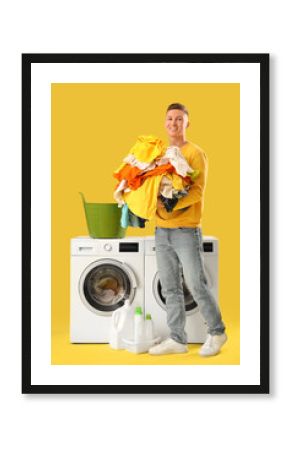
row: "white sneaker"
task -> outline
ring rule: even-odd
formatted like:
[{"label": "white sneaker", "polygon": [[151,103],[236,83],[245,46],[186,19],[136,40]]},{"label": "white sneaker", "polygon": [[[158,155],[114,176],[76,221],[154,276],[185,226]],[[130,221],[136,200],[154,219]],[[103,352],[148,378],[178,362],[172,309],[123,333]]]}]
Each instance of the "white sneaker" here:
[{"label": "white sneaker", "polygon": [[227,335],[224,333],[220,335],[207,335],[207,338],[205,342],[201,348],[200,347],[199,354],[202,356],[213,356],[219,353],[221,351],[220,350],[227,340]]},{"label": "white sneaker", "polygon": [[154,355],[172,354],[179,353],[184,353],[188,352],[188,348],[186,344],[182,344],[177,342],[170,338],[168,338],[159,344],[154,346],[149,349],[149,354]]}]

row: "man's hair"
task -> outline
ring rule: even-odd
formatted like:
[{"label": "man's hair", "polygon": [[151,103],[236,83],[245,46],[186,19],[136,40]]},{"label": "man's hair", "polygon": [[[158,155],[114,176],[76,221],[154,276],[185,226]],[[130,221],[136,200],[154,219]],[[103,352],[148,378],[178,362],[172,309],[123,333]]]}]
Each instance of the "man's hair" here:
[{"label": "man's hair", "polygon": [[169,105],[167,109],[166,113],[171,110],[180,110],[182,111],[189,116],[187,108],[183,104],[179,103],[173,103]]}]

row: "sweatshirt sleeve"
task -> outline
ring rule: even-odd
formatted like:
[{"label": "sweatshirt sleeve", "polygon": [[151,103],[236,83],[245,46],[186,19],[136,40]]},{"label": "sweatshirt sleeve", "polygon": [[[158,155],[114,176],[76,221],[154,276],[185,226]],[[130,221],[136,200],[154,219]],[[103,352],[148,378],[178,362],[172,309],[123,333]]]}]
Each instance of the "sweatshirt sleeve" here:
[{"label": "sweatshirt sleeve", "polygon": [[174,209],[174,211],[182,209],[192,205],[193,204],[202,201],[206,184],[207,175],[208,167],[207,158],[204,152],[200,152],[199,154],[195,156],[190,165],[194,169],[198,169],[200,173],[194,182],[186,196],[181,198],[178,202]]}]

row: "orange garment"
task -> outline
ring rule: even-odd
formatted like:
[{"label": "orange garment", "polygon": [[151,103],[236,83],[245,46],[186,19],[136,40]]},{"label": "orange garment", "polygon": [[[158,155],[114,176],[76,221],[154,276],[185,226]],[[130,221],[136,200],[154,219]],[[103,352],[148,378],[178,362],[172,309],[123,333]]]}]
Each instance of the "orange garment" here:
[{"label": "orange garment", "polygon": [[141,169],[127,165],[117,173],[114,173],[114,177],[120,181],[126,178],[127,182],[127,188],[130,188],[131,190],[135,190],[139,188],[145,179],[151,176],[154,176],[162,174],[166,172],[171,173],[175,171],[174,167],[170,163],[158,166],[151,170],[143,173]]},{"label": "orange garment", "polygon": [[142,174],[140,178],[142,179],[142,181],[146,178],[150,176],[153,176],[165,173],[165,172],[170,173],[174,172],[175,170],[173,166],[169,163],[159,166],[158,166],[151,170]]},{"label": "orange garment", "polygon": [[[137,189],[140,185],[141,184],[138,178],[138,177],[142,172],[142,170],[137,167],[132,167],[131,165],[127,164],[119,171],[114,173],[113,176],[119,180],[120,182],[124,179],[128,180],[127,181],[127,186],[131,189]],[[136,185],[138,186],[134,188],[135,184]]]}]

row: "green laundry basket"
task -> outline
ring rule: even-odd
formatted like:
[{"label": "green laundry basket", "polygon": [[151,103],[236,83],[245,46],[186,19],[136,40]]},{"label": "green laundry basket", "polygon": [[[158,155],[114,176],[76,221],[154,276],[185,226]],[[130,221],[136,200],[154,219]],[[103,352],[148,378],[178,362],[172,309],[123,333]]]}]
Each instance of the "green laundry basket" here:
[{"label": "green laundry basket", "polygon": [[121,208],[118,207],[117,203],[87,203],[85,199],[84,194],[80,192],[82,199],[85,212],[86,220],[89,233],[90,237],[95,238],[124,238],[126,230],[120,226],[121,212]]}]

